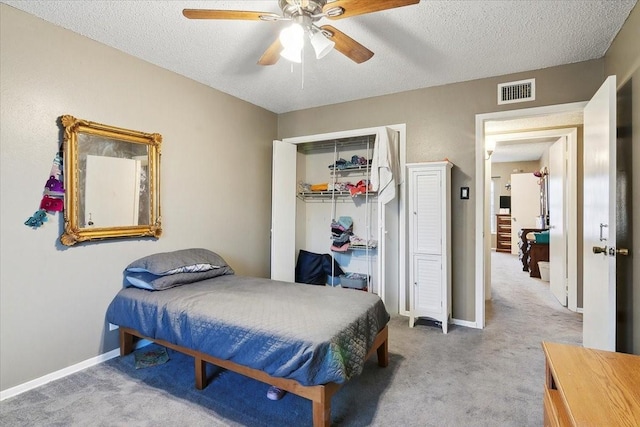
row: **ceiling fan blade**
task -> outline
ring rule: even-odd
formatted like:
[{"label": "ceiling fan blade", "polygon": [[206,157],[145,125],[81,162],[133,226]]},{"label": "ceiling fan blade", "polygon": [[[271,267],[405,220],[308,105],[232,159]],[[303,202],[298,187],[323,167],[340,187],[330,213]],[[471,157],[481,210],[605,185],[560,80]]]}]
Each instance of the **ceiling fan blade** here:
[{"label": "ceiling fan blade", "polygon": [[374,54],[374,53],[350,37],[329,25],[323,25],[321,28],[325,34],[331,34],[328,38],[335,42],[335,49],[337,50],[358,64],[362,63],[370,59]]},{"label": "ceiling fan blade", "polygon": [[[328,14],[328,19],[340,19],[358,15],[406,6],[416,4],[420,2],[420,0],[379,0],[375,1],[365,0],[337,0],[332,2],[328,2],[323,8],[323,12]],[[332,15],[329,11],[340,7],[344,12],[341,14]]]},{"label": "ceiling fan blade", "polygon": [[276,39],[266,50],[261,57],[258,62],[259,65],[267,66],[268,65],[274,65],[278,61],[280,57],[280,52],[284,49],[278,37]]},{"label": "ceiling fan blade", "polygon": [[281,16],[273,13],[267,12],[240,11],[228,10],[215,10],[193,9],[184,9],[183,14],[186,18],[193,19],[204,19],[249,20],[280,20]]}]

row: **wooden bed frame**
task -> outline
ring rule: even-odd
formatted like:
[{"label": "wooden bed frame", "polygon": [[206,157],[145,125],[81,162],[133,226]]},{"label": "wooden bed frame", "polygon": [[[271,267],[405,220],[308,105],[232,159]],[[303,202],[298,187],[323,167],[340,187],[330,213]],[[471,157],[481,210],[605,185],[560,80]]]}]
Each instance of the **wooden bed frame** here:
[{"label": "wooden bed frame", "polygon": [[[241,365],[231,361],[221,359],[184,347],[162,340],[152,339],[141,334],[136,330],[130,328],[120,327],[120,355],[124,356],[132,352],[134,348],[134,337],[145,339],[174,350],[194,357],[195,363],[195,387],[201,391],[206,385],[206,362],[277,387],[312,401],[313,421],[313,427],[329,427],[331,418],[331,398],[340,388],[341,384],[333,383],[311,386],[304,386],[295,380],[273,377],[262,371]],[[377,353],[378,365],[385,368],[388,364],[388,326],[387,325],[377,334],[372,347],[367,354],[365,360],[369,358],[375,352]]]}]

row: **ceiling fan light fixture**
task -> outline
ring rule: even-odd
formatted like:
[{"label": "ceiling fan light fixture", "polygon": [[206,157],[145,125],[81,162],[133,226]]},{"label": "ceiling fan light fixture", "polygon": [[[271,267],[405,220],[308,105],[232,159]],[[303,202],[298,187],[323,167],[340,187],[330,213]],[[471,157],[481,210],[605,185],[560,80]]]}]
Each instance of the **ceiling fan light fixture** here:
[{"label": "ceiling fan light fixture", "polygon": [[280,53],[280,56],[292,62],[297,63],[301,63],[302,61],[302,49],[288,48],[285,47]]},{"label": "ceiling fan light fixture", "polygon": [[317,59],[320,59],[327,55],[335,46],[335,42],[329,39],[320,31],[310,31],[310,42],[314,49]]},{"label": "ceiling fan light fixture", "polygon": [[294,23],[289,26],[283,29],[280,34],[279,38],[281,43],[285,49],[295,49],[299,50],[303,48],[304,42],[304,30],[302,26],[298,23]]},{"label": "ceiling fan light fixture", "polygon": [[302,51],[304,44],[304,36],[305,32],[302,26],[298,23],[293,23],[281,31],[279,38],[283,48],[279,55],[292,62],[301,63],[302,59]]},{"label": "ceiling fan light fixture", "polygon": [[[324,18],[339,19],[418,4],[421,0],[277,0],[281,13],[239,10],[184,9],[183,14],[187,19],[233,20],[256,21],[290,21],[296,24],[284,29],[276,40],[272,42],[260,58],[257,64],[266,66],[275,64],[281,56],[292,61],[302,62],[302,53],[306,41],[305,32],[311,38],[317,59],[322,58],[333,48],[357,64],[367,61],[373,57],[374,53],[344,33],[330,25],[324,25],[320,28],[315,23]],[[322,34],[327,40],[322,39]],[[321,35],[315,34],[321,31]]]}]

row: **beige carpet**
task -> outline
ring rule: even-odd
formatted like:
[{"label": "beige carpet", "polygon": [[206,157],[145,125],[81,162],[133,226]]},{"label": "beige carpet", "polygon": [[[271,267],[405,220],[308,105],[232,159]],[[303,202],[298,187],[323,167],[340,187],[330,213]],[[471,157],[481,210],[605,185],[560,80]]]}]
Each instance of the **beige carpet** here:
[{"label": "beige carpet", "polygon": [[[447,335],[431,325],[408,328],[408,318],[396,316],[390,322],[390,365],[381,369],[372,361],[368,362],[363,374],[347,383],[332,399],[332,425],[337,426],[504,427],[542,426],[543,410],[544,359],[540,344],[544,340],[576,344],[581,342],[581,316],[560,306],[549,292],[548,284],[523,272],[516,256],[498,253],[493,255],[493,300],[487,303],[487,326],[483,331],[453,325]],[[272,402],[266,398],[267,385],[224,371],[210,369],[211,382],[203,392],[193,388],[193,360],[169,350],[170,361],[162,365],[136,370],[134,355],[114,359],[0,403],[0,426],[304,426],[311,425],[311,406],[308,401],[289,394],[280,401]]]}]

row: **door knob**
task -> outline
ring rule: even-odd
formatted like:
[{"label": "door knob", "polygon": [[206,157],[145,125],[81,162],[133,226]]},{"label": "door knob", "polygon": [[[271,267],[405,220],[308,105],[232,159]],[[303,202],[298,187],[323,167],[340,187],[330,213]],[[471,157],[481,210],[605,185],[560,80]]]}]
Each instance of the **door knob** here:
[{"label": "door knob", "polygon": [[615,248],[611,247],[610,249],[609,247],[609,255],[612,256],[620,255],[623,256],[628,256],[629,252],[629,250],[625,248]]},{"label": "door knob", "polygon": [[592,249],[594,254],[597,254],[602,253],[606,255],[607,253],[607,248],[606,246],[602,247],[595,246],[594,245]]}]

